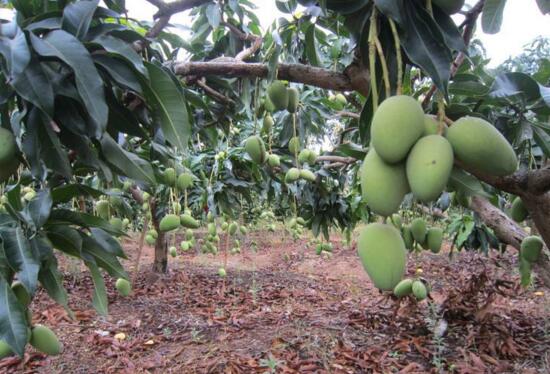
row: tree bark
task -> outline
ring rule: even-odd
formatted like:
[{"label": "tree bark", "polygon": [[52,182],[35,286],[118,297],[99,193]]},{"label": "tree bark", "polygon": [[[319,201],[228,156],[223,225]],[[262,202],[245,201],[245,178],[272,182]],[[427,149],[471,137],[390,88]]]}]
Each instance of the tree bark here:
[{"label": "tree bark", "polygon": [[[522,228],[499,209],[491,204],[486,198],[479,196],[473,196],[470,208],[479,215],[486,225],[492,229],[500,241],[513,247],[519,251],[520,249],[522,240],[528,235]],[[534,267],[534,269],[539,278],[546,287],[550,287],[550,262],[545,249]],[[546,215],[544,215],[544,219],[548,220],[548,210]],[[550,209],[550,206],[545,207]],[[548,227],[546,230],[550,230]],[[529,211],[531,211],[528,206]]]}]

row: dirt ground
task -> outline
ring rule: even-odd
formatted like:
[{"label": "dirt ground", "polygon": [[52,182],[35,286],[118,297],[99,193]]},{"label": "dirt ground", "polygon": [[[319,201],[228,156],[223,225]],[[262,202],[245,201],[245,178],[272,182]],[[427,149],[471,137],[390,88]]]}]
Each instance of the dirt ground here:
[{"label": "dirt ground", "polygon": [[[317,256],[311,243],[306,238],[295,242],[283,232],[256,232],[249,235],[259,244],[256,254],[244,243],[242,254],[229,255],[226,279],[219,277],[217,271],[223,260],[223,255],[212,256],[191,251],[169,260],[169,274],[159,276],[150,272],[154,249],[146,246],[134,284],[134,294],[127,298],[119,296],[113,286],[113,280],[107,277],[110,305],[108,318],[98,317],[91,305],[91,281],[87,273],[62,260],[74,320],[42,292],[32,303],[34,323],[48,324],[64,343],[63,355],[47,358],[29,348],[23,360],[13,357],[0,360],[0,372],[77,373],[421,373],[429,372],[484,373],[550,373],[550,291],[538,285],[524,290],[519,287],[515,253],[485,255],[465,252],[450,259],[447,251],[437,255],[427,252],[409,255],[407,274],[412,277],[420,268],[424,278],[432,285],[431,298],[419,303],[409,300],[397,301],[373,288],[358,260],[354,248],[345,247],[338,238],[333,241],[333,257]],[[125,265],[130,268],[137,251],[137,237],[123,242],[130,259]]]}]

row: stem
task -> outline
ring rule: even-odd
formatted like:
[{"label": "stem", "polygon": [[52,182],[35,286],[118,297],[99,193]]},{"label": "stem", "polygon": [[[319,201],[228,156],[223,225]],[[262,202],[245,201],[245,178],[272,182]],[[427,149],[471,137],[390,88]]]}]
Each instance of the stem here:
[{"label": "stem", "polygon": [[376,50],[375,39],[377,32],[377,28],[376,24],[377,18],[377,11],[375,6],[373,8],[370,21],[369,40],[369,65],[371,77],[371,91],[373,106],[373,111],[376,111],[378,106],[378,92],[376,76]]},{"label": "stem", "polygon": [[394,21],[390,18],[388,18],[391,29],[393,35],[396,52],[397,66],[397,85],[396,94],[401,96],[402,92],[402,87],[403,67],[403,63],[401,51],[401,45],[399,35]]},{"label": "stem", "polygon": [[440,91],[437,94],[438,116],[437,114],[438,124],[438,130],[439,136],[443,134],[444,127],[445,111],[445,104],[443,95]]},{"label": "stem", "polygon": [[433,13],[432,0],[426,0],[426,9],[431,16],[433,17]]},{"label": "stem", "polygon": [[141,232],[140,238],[137,257],[134,264],[134,271],[132,277],[133,280],[135,281],[139,268],[139,265],[141,257],[144,244],[144,240],[148,229],[148,224],[149,224],[147,216],[145,216],[142,233]]},{"label": "stem", "polygon": [[[293,134],[294,138],[297,138],[296,119],[296,113],[292,113]],[[300,166],[298,162],[298,150],[296,149],[294,153],[295,161],[296,166],[298,167]]]},{"label": "stem", "polygon": [[378,37],[375,38],[375,43],[382,68],[383,78],[385,86],[386,96],[387,97],[391,96],[391,88],[390,84],[389,73],[385,56],[383,51],[382,46]]}]

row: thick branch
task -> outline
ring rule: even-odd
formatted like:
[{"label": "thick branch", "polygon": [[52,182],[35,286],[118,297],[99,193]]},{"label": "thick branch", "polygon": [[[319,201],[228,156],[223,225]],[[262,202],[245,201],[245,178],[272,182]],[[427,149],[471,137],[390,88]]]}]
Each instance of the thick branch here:
[{"label": "thick branch", "polygon": [[[278,65],[278,71],[277,78],[337,91],[349,91],[357,89],[352,81],[346,74],[301,64],[287,64],[283,63]],[[246,63],[234,60],[233,61],[181,62],[175,64],[174,70],[177,75],[186,76],[203,76],[214,75],[230,77],[252,77],[265,78],[268,74],[268,65],[261,63]],[[364,95],[369,93],[361,92]]]},{"label": "thick branch", "polygon": [[482,181],[491,185],[503,191],[522,196],[529,195],[542,195],[550,190],[550,168],[547,167],[543,169],[535,170],[520,170],[511,175],[502,177],[497,177],[485,174],[474,169],[466,167],[465,165],[458,160],[455,160],[455,164],[472,174]]}]

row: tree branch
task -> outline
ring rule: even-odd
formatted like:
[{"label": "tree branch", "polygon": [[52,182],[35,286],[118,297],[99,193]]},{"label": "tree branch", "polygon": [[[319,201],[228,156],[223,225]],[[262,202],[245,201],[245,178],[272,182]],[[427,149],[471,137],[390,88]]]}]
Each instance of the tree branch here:
[{"label": "tree branch", "polygon": [[[278,65],[277,78],[337,91],[348,91],[362,89],[356,86],[347,74],[301,64],[289,64],[283,63]],[[267,77],[269,69],[267,64],[259,63],[245,63],[233,59],[229,61],[184,62],[175,63],[174,71],[177,75],[184,76],[199,76],[218,75],[230,77],[254,77],[263,78]],[[366,96],[369,93],[358,91]]]},{"label": "tree branch", "polygon": [[217,101],[223,104],[236,104],[233,100],[219,92],[207,85],[204,78],[201,79],[197,81],[196,80],[196,84],[204,90],[206,94],[210,96],[216,100]]}]

